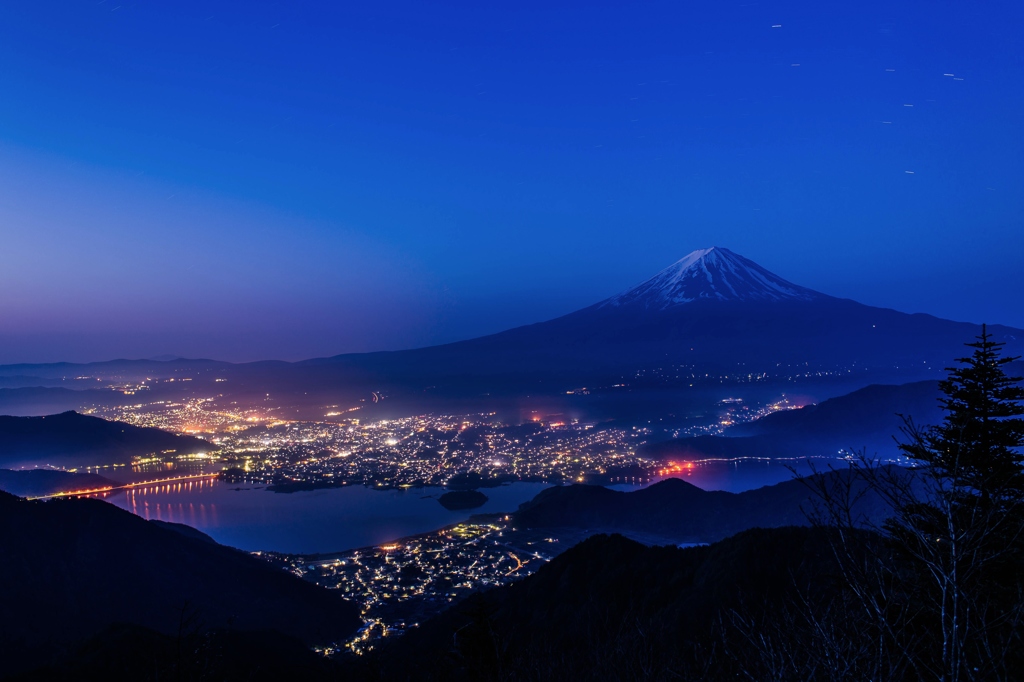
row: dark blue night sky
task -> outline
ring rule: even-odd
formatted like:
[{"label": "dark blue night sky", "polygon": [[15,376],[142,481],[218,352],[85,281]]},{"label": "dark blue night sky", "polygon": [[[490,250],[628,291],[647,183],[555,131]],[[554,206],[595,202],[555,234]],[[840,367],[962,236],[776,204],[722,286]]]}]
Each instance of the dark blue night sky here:
[{"label": "dark blue night sky", "polygon": [[619,292],[696,248],[723,245],[806,287],[884,307],[1024,327],[1024,5],[1018,2],[476,3],[68,2],[3,3],[0,19],[0,362],[104,359],[175,354],[237,360],[308,357],[349,351],[397,348],[462,338],[556,316]]}]

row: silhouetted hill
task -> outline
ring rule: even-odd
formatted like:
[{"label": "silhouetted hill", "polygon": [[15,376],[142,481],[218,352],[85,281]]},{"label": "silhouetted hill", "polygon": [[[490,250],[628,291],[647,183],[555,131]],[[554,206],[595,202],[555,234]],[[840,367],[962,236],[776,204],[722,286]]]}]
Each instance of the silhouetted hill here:
[{"label": "silhouetted hill", "polygon": [[0,464],[5,466],[41,464],[57,464],[69,466],[85,463],[90,464],[129,463],[133,457],[154,453],[169,452],[183,454],[208,451],[214,448],[211,443],[189,436],[180,436],[154,428],[140,427],[80,414],[71,411],[43,417],[22,417],[0,416]]},{"label": "silhouetted hill", "polygon": [[852,451],[866,450],[869,455],[896,456],[898,452],[894,434],[899,434],[903,423],[900,415],[911,416],[918,425],[937,423],[942,417],[939,402],[938,381],[924,381],[898,385],[872,385],[842,396],[800,409],[777,412],[756,421],[729,428],[724,436],[704,436],[666,441],[649,445],[642,449],[642,454],[659,459],[717,457],[796,457],[834,455],[841,450]]},{"label": "silhouetted hill", "polygon": [[189,538],[194,539],[213,544],[218,544],[213,538],[197,529],[187,525],[179,523],[164,521],[156,519],[150,519],[149,522],[161,528],[173,531]]},{"label": "silhouetted hill", "polygon": [[9,470],[0,468],[0,490],[22,497],[35,497],[49,495],[56,492],[78,490],[92,490],[117,485],[119,482],[94,474],[45,469]]},{"label": "silhouetted hill", "polygon": [[763,622],[784,618],[789,606],[799,599],[817,603],[838,596],[835,578],[838,571],[823,528],[753,529],[710,546],[681,549],[673,547],[648,547],[615,535],[597,535],[573,547],[522,581],[471,597],[384,648],[366,667],[386,680],[432,680],[771,679],[766,676],[744,677],[759,670],[741,628],[733,626],[733,619],[745,619],[756,633]]},{"label": "silhouetted hill", "polygon": [[116,623],[126,623],[176,637],[185,620],[200,632],[221,630],[276,631],[309,644],[338,641],[359,626],[358,609],[333,593],[306,582],[245,553],[154,524],[107,503],[91,499],[60,499],[31,502],[0,492],[0,585],[4,585],[4,598],[0,600],[0,675],[48,663],[60,664],[61,657]]},{"label": "silhouetted hill", "polygon": [[476,490],[458,490],[446,492],[438,498],[439,503],[446,509],[451,510],[461,510],[478,508],[486,503],[489,498],[482,493]]},{"label": "silhouetted hill", "polygon": [[898,433],[901,423],[900,414],[913,416],[919,424],[936,423],[942,415],[939,403],[940,392],[937,381],[924,381],[898,385],[872,385],[846,395],[827,400],[819,404],[807,406],[801,409],[778,412],[756,421],[737,425],[728,430],[728,436],[772,435],[801,433],[817,439],[855,438],[859,435],[884,432],[889,434]]},{"label": "silhouetted hill", "polygon": [[[601,532],[634,532],[659,536],[676,543],[713,542],[751,528],[806,525],[817,496],[807,482],[798,479],[739,493],[703,490],[680,479],[671,478],[636,491],[621,492],[599,486],[575,485],[547,488],[529,502],[521,504],[515,515],[515,525],[528,528],[578,528]],[[866,495],[858,503],[857,513],[874,522],[880,522],[889,515],[889,509],[875,497]],[[852,475],[847,469],[815,475],[828,487],[840,485]]]}]

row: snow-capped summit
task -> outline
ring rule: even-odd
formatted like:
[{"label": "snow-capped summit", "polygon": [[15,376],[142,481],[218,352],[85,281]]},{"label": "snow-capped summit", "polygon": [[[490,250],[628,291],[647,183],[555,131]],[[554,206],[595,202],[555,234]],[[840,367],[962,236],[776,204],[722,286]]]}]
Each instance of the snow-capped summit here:
[{"label": "snow-capped summit", "polygon": [[807,301],[823,298],[822,294],[791,283],[772,273],[753,262],[725,248],[713,247],[694,251],[642,283],[602,303],[601,307],[639,304],[649,309],[663,309],[700,300],[743,301]]}]

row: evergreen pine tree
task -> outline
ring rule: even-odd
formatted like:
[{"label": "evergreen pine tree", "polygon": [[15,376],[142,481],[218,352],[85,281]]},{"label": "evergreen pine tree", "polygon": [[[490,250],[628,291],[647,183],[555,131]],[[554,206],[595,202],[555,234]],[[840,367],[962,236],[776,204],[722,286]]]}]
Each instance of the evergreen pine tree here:
[{"label": "evergreen pine tree", "polygon": [[945,418],[941,424],[921,430],[908,423],[908,441],[899,448],[919,465],[919,487],[900,489],[894,515],[886,524],[898,560],[892,575],[901,575],[902,591],[908,604],[916,604],[920,611],[905,624],[921,647],[918,657],[919,673],[929,669],[927,676],[945,682],[964,680],[1016,679],[1022,658],[1024,623],[1024,448],[1024,391],[1018,378],[1007,376],[1005,366],[1016,358],[1000,357],[1000,346],[983,327],[977,341],[967,345],[975,350],[940,384]]},{"label": "evergreen pine tree", "polygon": [[1024,387],[1020,386],[1021,377],[1008,377],[1003,367],[1018,358],[1000,356],[1000,348],[1005,344],[994,342],[984,325],[977,341],[965,345],[974,349],[973,356],[959,359],[960,367],[947,369],[951,374],[939,385],[945,397],[941,401],[946,414],[943,424],[921,432],[910,432],[911,441],[899,447],[911,459],[936,469],[963,493],[979,495],[986,500],[999,501],[1020,500],[1024,495],[1024,418]]}]

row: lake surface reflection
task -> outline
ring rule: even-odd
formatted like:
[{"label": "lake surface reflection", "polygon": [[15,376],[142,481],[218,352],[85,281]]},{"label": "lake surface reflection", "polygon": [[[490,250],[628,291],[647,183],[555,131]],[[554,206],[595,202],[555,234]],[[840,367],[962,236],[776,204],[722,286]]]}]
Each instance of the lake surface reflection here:
[{"label": "lake surface reflection", "polygon": [[731,492],[741,492],[790,480],[796,476],[806,476],[815,471],[826,471],[830,465],[835,468],[847,467],[845,460],[834,458],[804,458],[788,460],[775,460],[752,458],[741,458],[728,460],[679,461],[667,472],[643,486],[628,484],[613,485],[608,487],[624,491],[635,490],[655,483],[666,478],[679,478],[706,490],[721,490]]},{"label": "lake surface reflection", "polygon": [[[516,483],[483,491],[490,499],[482,508],[466,511],[448,511],[435,499],[445,491],[441,488],[416,488],[393,490],[374,490],[359,485],[283,494],[243,485],[226,484],[218,480],[203,480],[135,488],[107,498],[109,502],[146,518],[186,524],[205,532],[220,543],[246,550],[270,550],[294,553],[334,552],[387,542],[405,536],[431,531],[464,520],[475,513],[511,512],[550,485],[542,483]],[[842,460],[829,459],[781,461],[746,459],[680,462],[675,470],[661,478],[678,477],[704,489],[739,492],[792,479],[791,468],[803,476],[814,467],[822,471],[830,464],[843,467]],[[637,490],[639,485],[613,485],[616,490]]]},{"label": "lake surface reflection", "polygon": [[268,550],[299,553],[332,552],[383,543],[401,537],[429,531],[464,520],[474,513],[513,511],[549,485],[541,483],[520,483],[484,490],[489,500],[483,507],[467,511],[447,511],[435,498],[445,491],[440,488],[416,488],[393,490],[373,490],[359,485],[284,494],[210,480],[131,489],[107,500],[144,518],[187,524],[208,534],[220,543],[246,550]]}]

